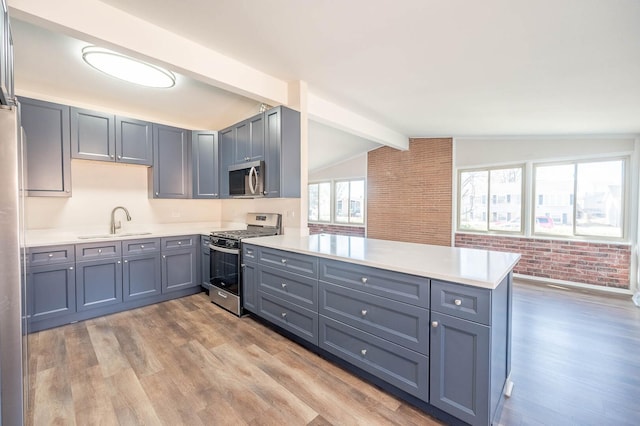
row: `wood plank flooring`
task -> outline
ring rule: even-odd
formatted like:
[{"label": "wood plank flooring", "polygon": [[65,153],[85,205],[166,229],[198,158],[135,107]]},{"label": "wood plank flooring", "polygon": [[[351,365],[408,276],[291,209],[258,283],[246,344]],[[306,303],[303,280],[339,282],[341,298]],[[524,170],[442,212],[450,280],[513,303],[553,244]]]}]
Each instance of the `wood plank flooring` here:
[{"label": "wood plank flooring", "polygon": [[[250,318],[239,319],[210,303],[205,293],[29,335],[29,384],[28,425],[353,425],[437,425],[441,423],[317,356]],[[512,375],[515,385],[512,397],[506,401],[500,420],[500,425],[637,425],[640,415],[640,311],[630,300],[517,284],[514,289]]]}]

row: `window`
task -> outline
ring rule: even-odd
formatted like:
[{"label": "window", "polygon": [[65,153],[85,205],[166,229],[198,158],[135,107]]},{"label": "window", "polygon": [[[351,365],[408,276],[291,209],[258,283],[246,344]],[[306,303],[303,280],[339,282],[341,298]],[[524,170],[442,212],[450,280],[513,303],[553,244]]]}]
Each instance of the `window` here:
[{"label": "window", "polygon": [[[309,197],[309,205],[308,220],[311,222],[324,222],[360,225],[364,224],[365,220],[365,179],[355,179],[342,181],[314,183],[308,185]],[[333,194],[333,213],[332,210],[332,192]]]},{"label": "window", "polygon": [[[534,170],[535,191],[538,202],[535,209],[534,233],[562,236],[585,236],[623,238],[623,199],[625,175],[625,159],[613,159],[613,160],[580,162],[546,165],[535,165]],[[542,205],[543,195],[544,194],[544,205]]]},{"label": "window", "polygon": [[[458,228],[462,230],[485,231],[520,232],[522,228],[521,216],[522,210],[521,199],[523,180],[523,165],[518,167],[502,168],[483,170],[461,171],[459,175],[460,188]],[[486,203],[490,198],[491,204]]]},{"label": "window", "polygon": [[331,182],[322,182],[320,183],[308,184],[309,197],[308,206],[309,204],[308,220],[314,222],[331,222]]}]

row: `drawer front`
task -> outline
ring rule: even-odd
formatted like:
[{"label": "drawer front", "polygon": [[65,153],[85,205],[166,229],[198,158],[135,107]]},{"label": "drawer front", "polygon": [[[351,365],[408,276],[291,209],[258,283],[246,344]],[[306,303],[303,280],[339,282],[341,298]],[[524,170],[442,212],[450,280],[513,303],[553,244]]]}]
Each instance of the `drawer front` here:
[{"label": "drawer front", "polygon": [[200,242],[201,240],[201,246],[207,248],[209,247],[210,241],[210,237],[207,235],[201,235]]},{"label": "drawer front", "polygon": [[29,248],[28,251],[27,261],[30,266],[38,266],[65,263],[71,263],[75,261],[75,254],[74,245],[64,245],[60,246],[52,246]]},{"label": "drawer front", "polygon": [[420,399],[428,402],[428,388],[429,366],[428,357],[362,331],[321,315],[319,333],[320,347]]},{"label": "drawer front", "polygon": [[318,266],[318,262],[317,258],[310,256],[289,252],[278,250],[265,248],[261,248],[258,252],[259,259],[259,263],[265,265],[287,270],[298,274],[310,277],[317,277]]},{"label": "drawer front", "polygon": [[318,297],[317,280],[267,266],[262,266],[257,270],[258,276],[259,290],[273,295],[316,312],[318,309]]},{"label": "drawer front", "polygon": [[490,325],[490,315],[491,293],[489,289],[477,288],[458,284],[432,280],[431,291],[432,304],[431,309],[435,311],[487,325]]},{"label": "drawer front", "polygon": [[371,267],[321,258],[320,263],[319,280],[329,282],[398,301],[415,305],[424,308],[429,308],[429,279],[425,278]]},{"label": "drawer front", "polygon": [[122,246],[121,241],[107,241],[109,242],[92,243],[80,244],[76,245],[76,257],[77,261],[86,261],[107,258],[121,257]]},{"label": "drawer front", "polygon": [[124,255],[134,255],[146,253],[159,252],[160,250],[160,238],[155,238],[153,239],[131,240],[126,240],[122,241]]},{"label": "drawer front", "polygon": [[257,262],[258,254],[258,248],[255,246],[249,245],[242,243],[242,261]]},{"label": "drawer front", "polygon": [[429,311],[425,309],[340,286],[320,281],[319,290],[319,313],[337,320],[425,355],[429,354]]},{"label": "drawer front", "polygon": [[179,236],[177,237],[166,237],[161,239],[162,250],[169,250],[187,248],[196,247],[196,236]]},{"label": "drawer front", "polygon": [[318,314],[274,296],[258,291],[258,314],[262,317],[290,332],[297,336],[306,340],[318,346]]}]

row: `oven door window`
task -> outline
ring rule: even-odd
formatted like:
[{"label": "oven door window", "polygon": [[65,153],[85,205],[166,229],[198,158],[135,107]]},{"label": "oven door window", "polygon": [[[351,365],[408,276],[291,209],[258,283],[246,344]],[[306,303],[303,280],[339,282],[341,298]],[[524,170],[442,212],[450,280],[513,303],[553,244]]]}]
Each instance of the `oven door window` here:
[{"label": "oven door window", "polygon": [[239,253],[235,253],[233,254],[216,250],[214,247],[211,247],[210,259],[211,273],[210,283],[213,285],[230,292],[235,295],[238,295],[239,267]]}]

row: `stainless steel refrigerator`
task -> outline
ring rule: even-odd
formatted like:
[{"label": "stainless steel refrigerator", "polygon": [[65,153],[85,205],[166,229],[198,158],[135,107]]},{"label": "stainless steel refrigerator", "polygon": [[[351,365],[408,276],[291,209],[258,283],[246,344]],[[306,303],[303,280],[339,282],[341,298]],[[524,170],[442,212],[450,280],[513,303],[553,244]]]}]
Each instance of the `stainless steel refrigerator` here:
[{"label": "stainless steel refrigerator", "polygon": [[24,399],[23,392],[24,388],[23,375],[27,367],[22,353],[26,354],[26,328],[22,321],[24,309],[24,269],[21,264],[21,249],[23,245],[23,198],[20,189],[24,187],[22,183],[21,151],[22,147],[18,110],[16,106],[9,107],[1,106],[0,111],[0,403],[0,426],[20,425],[24,423],[23,406]]}]

